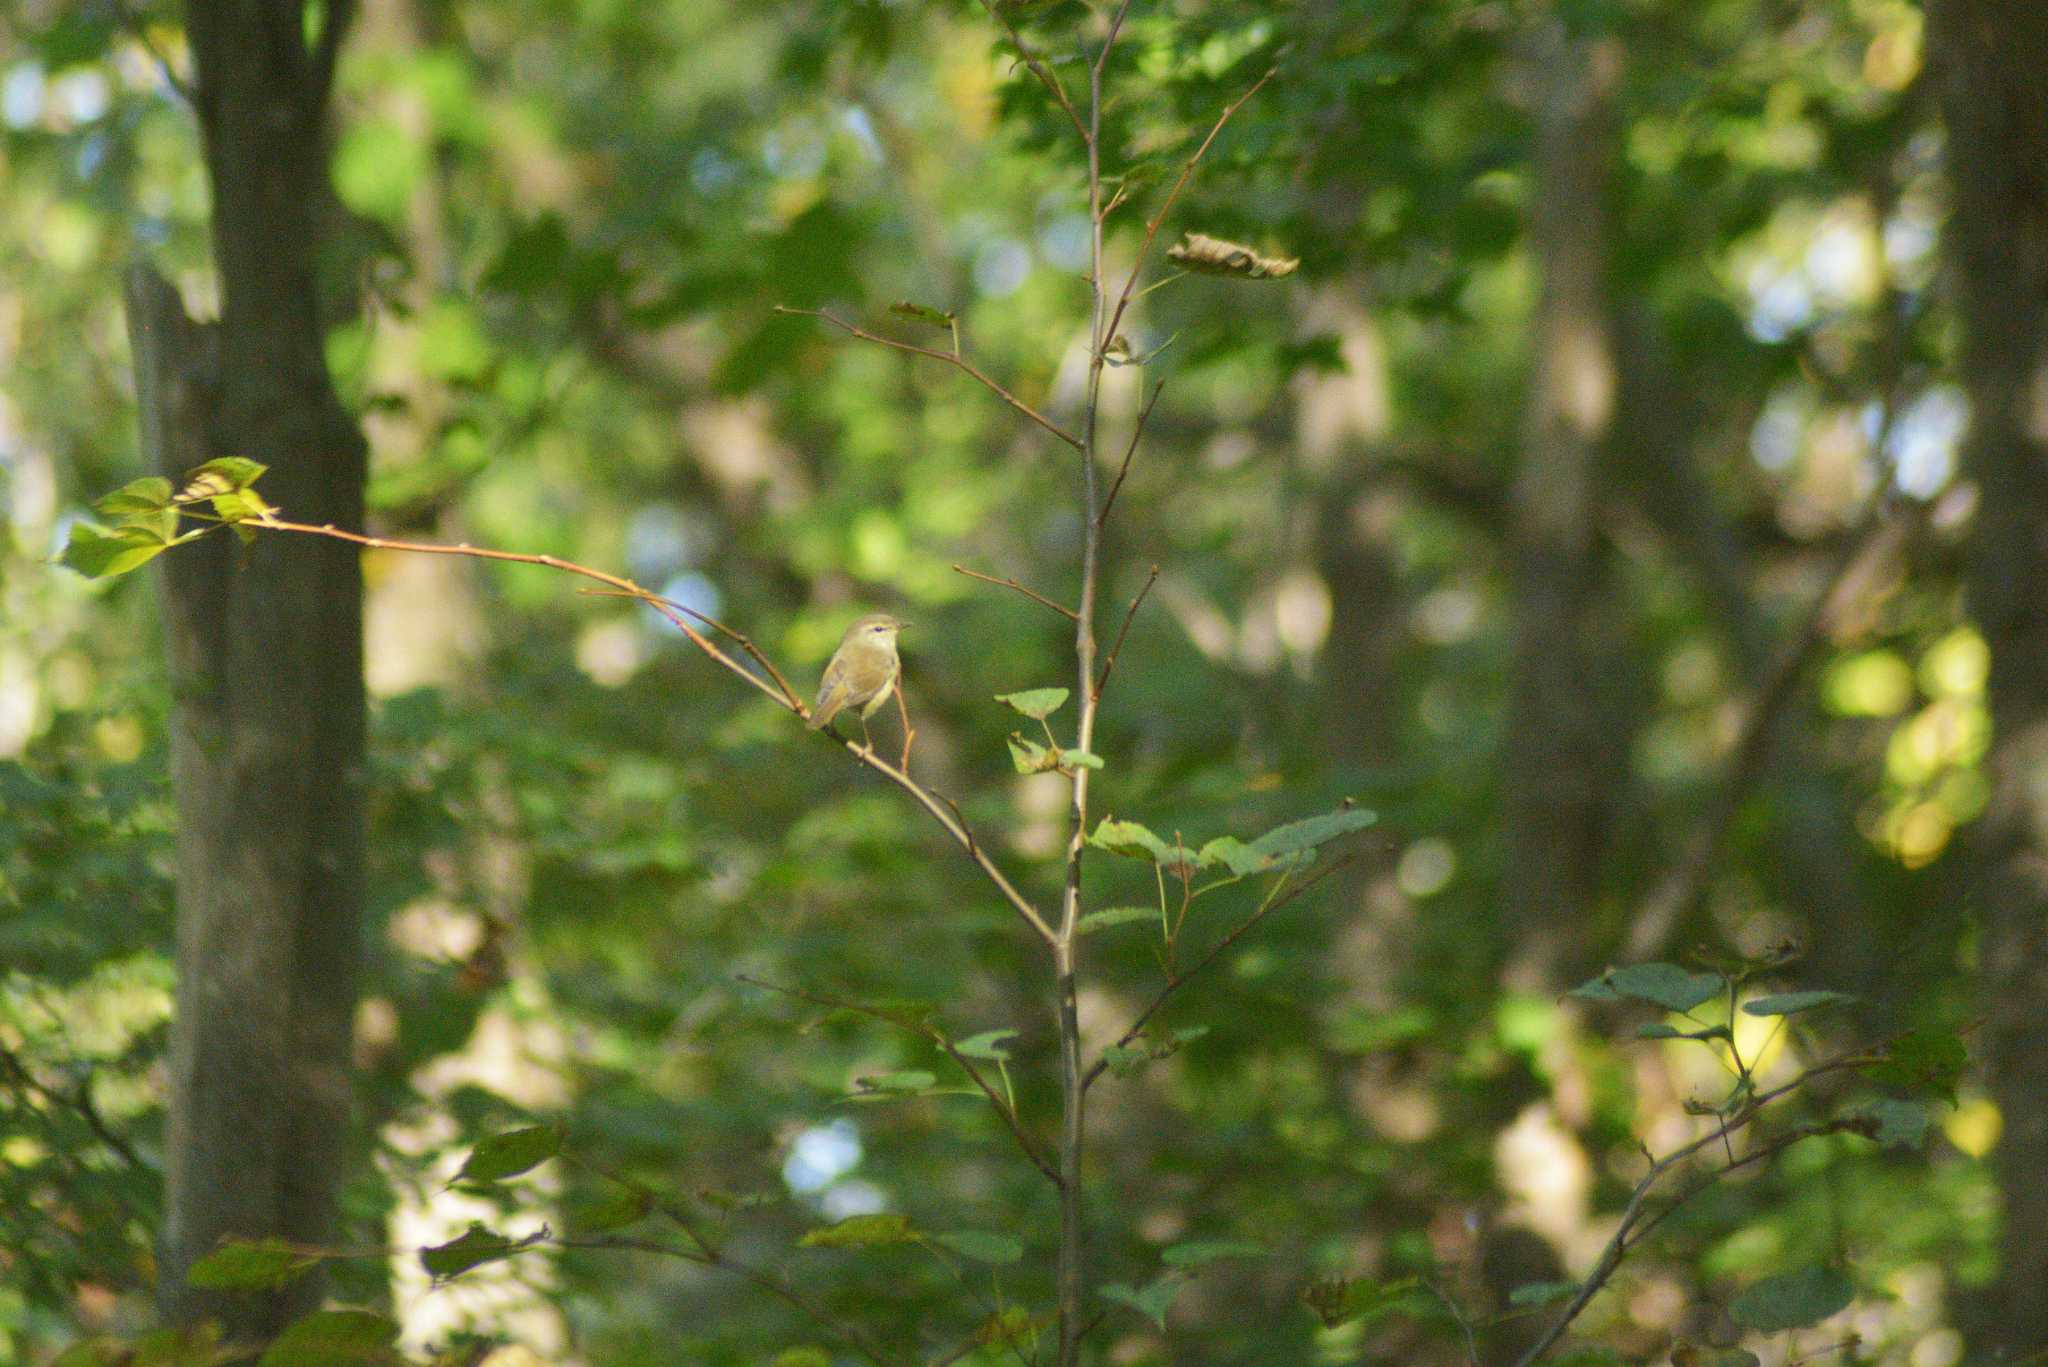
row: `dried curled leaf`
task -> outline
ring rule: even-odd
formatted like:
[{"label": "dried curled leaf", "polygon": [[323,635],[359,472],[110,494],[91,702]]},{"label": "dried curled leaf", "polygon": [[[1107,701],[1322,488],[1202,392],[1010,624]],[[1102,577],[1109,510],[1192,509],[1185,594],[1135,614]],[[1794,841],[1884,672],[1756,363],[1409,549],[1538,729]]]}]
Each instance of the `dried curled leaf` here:
[{"label": "dried curled leaf", "polygon": [[1255,279],[1276,279],[1291,275],[1299,268],[1299,259],[1263,256],[1249,247],[1191,231],[1166,252],[1168,259],[1188,270],[1209,274]]}]

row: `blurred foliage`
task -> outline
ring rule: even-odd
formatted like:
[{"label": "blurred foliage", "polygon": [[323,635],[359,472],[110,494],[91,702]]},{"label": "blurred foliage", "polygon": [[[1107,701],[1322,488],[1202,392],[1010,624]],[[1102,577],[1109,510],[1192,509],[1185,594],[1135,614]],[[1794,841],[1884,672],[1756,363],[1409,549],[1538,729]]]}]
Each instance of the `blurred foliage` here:
[{"label": "blurred foliage", "polygon": [[[1615,1039],[1618,1017],[1500,988],[1498,747],[1508,664],[1507,529],[1532,291],[1525,7],[1454,0],[1139,5],[1108,73],[1113,262],[1131,261],[1148,211],[1223,106],[1275,64],[1281,73],[1223,132],[1160,245],[1199,230],[1302,265],[1283,282],[1187,278],[1140,301],[1105,401],[1113,454],[1155,379],[1169,381],[1109,529],[1106,615],[1162,568],[1105,700],[1097,807],[1195,847],[1358,799],[1380,813],[1358,872],[1277,915],[1161,1016],[1162,1058],[1096,1089],[1089,1197],[1105,1361],[1198,1363],[1458,1361],[1457,1304],[1482,1321],[1587,1265],[1640,1171],[1639,1145],[1674,1148],[1728,1075],[1697,1042]],[[1057,775],[1013,773],[1002,694],[1069,683],[1063,621],[948,568],[956,562],[1071,597],[1079,539],[1068,453],[949,369],[862,345],[772,306],[820,308],[908,337],[897,299],[952,314],[979,363],[1055,416],[1073,412],[1083,366],[1087,225],[1071,131],[975,4],[368,0],[339,70],[329,234],[330,362],[373,442],[372,517],[383,530],[578,558],[736,623],[806,680],[860,610],[900,612],[919,765],[1049,901],[1065,814]],[[373,912],[357,1037],[360,1128],[343,1245],[360,1249],[622,1227],[621,1180],[688,1202],[722,1246],[888,1344],[1004,1362],[1049,1298],[1051,1194],[950,1061],[920,1034],[741,983],[740,975],[839,1000],[915,1004],[954,1042],[997,1031],[1020,1112],[1043,1133],[1058,1110],[1045,965],[936,828],[624,603],[580,596],[548,572],[372,556]],[[1599,496],[1603,695],[1613,727],[1601,903],[1578,931],[1589,972],[1609,958],[1721,779],[1732,719],[1889,486],[1928,514],[1902,569],[1864,593],[1798,691],[1686,943],[1756,957],[1792,935],[1810,958],[1762,990],[1841,987],[1861,1002],[1776,1032],[1764,1074],[1913,1026],[1952,1043],[1973,962],[1952,838],[1984,805],[1983,644],[1959,614],[1952,320],[1932,288],[1944,189],[1920,75],[1920,9],[1902,0],[1573,1],[1558,11],[1626,51],[1613,287],[1627,373]],[[146,1325],[171,931],[163,692],[145,581],[88,582],[49,563],[92,500],[137,475],[119,273],[140,252],[207,306],[206,196],[173,5],[26,0],[0,28],[0,1067],[0,1359]],[[1624,1361],[1741,1333],[1724,1313],[1768,1274],[1851,1267],[1854,1324],[1868,1361],[1935,1361],[1992,1261],[1987,1153],[2000,1123],[1965,1071],[1921,1161],[1839,1133],[1703,1195],[1667,1223],[1580,1327]],[[337,1301],[390,1316],[409,1351],[505,1341],[600,1364],[828,1362],[816,1322],[720,1270],[631,1251],[547,1247],[439,1283],[416,1259],[335,1262]],[[1158,935],[1136,919],[1089,936],[1083,1023],[1107,1044],[1158,984]],[[581,1160],[449,1188],[479,1140],[539,1123]],[[1074,91],[1084,4],[998,2]],[[1152,904],[1143,862],[1095,858],[1093,906]],[[835,1247],[812,1231],[877,1213],[932,1236]],[[1241,887],[1196,904],[1184,935],[1206,946],[1256,901]],[[1332,662],[1336,640],[1374,641],[1383,675]],[[381,1349],[382,1319],[308,1329]]]}]

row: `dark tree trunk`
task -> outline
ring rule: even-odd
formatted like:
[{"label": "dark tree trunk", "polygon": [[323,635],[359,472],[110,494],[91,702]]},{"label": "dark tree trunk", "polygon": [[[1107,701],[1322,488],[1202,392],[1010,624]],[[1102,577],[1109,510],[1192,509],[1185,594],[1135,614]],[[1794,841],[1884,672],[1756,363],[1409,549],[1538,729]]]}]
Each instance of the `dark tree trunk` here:
[{"label": "dark tree trunk", "polygon": [[2048,603],[2048,9],[2034,0],[1945,0],[1932,9],[1934,51],[1943,94],[1955,205],[1948,235],[1963,324],[1963,376],[1973,414],[1962,463],[1979,490],[1968,575],[1969,607],[1992,652],[1989,692],[1995,742],[1988,758],[1994,798],[1973,836],[1988,1079],[2005,1126],[1994,1160],[2004,1200],[2000,1302],[1981,1330],[1979,1351],[2017,1356],[2048,1347],[2048,1032],[2040,1024],[2048,993]]},{"label": "dark tree trunk", "polygon": [[1533,330],[1533,370],[1523,464],[1516,491],[1513,677],[1506,774],[1506,908],[1512,943],[1511,977],[1520,987],[1548,988],[1575,959],[1596,895],[1604,756],[1593,636],[1595,463],[1612,426],[1617,380],[1607,286],[1609,172],[1614,140],[1613,97],[1619,74],[1619,49],[1612,41],[1570,36],[1553,20],[1536,34],[1527,62],[1538,112],[1531,247],[1543,286]]},{"label": "dark tree trunk", "polygon": [[[264,1337],[317,1299],[315,1282],[275,1295],[209,1296],[186,1287],[185,1271],[225,1235],[328,1239],[346,1129],[349,1046],[362,901],[364,738],[359,558],[350,547],[269,535],[247,546],[217,535],[159,560],[174,697],[173,775],[178,811],[178,992],[171,1046],[167,1210],[159,1270],[159,1309],[174,1322],[215,1316],[238,1338]],[[139,268],[129,282],[129,307],[147,456],[173,478],[200,459],[233,453],[270,466],[261,490],[296,519],[360,528],[365,449],[326,374],[315,270],[315,211],[325,187],[324,109],[333,38],[308,49],[300,0],[195,0],[187,9],[198,107],[214,204],[214,245],[223,303],[218,323],[193,323],[160,278]],[[340,23],[352,7],[328,0],[328,23]]]}]

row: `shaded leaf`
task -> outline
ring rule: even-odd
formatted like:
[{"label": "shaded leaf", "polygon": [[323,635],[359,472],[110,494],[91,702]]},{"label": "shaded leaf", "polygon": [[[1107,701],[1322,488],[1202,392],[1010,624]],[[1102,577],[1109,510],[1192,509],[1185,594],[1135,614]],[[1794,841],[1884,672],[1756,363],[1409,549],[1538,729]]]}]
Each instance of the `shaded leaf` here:
[{"label": "shaded leaf", "polygon": [[832,1360],[828,1351],[817,1346],[805,1345],[781,1351],[771,1362],[771,1367],[831,1367]]},{"label": "shaded leaf", "polygon": [[1423,1303],[1427,1300],[1433,1304],[1418,1277],[1408,1277],[1385,1283],[1361,1282],[1345,1278],[1329,1278],[1310,1283],[1302,1292],[1302,1300],[1327,1328],[1335,1328],[1356,1320],[1372,1320],[1391,1313],[1425,1313],[1429,1307]]},{"label": "shaded leaf", "polygon": [[1168,1266],[1179,1268],[1197,1267],[1213,1262],[1227,1259],[1271,1256],[1269,1250],[1259,1244],[1243,1240],[1191,1240],[1172,1245],[1161,1251],[1161,1261]]},{"label": "shaded leaf", "polygon": [[549,1126],[533,1126],[510,1131],[485,1139],[476,1146],[454,1180],[481,1183],[495,1182],[522,1174],[559,1153],[561,1142],[559,1134]]},{"label": "shaded leaf", "polygon": [[1908,1089],[1929,1091],[1953,1103],[1957,1081],[1968,1061],[1967,1050],[1959,1036],[1947,1030],[1925,1029],[1910,1032],[1891,1042],[1885,1052],[1885,1059],[1870,1070],[1870,1076],[1880,1082]]},{"label": "shaded leaf", "polygon": [[570,1208],[567,1219],[570,1229],[581,1234],[599,1233],[628,1226],[645,1217],[652,1209],[652,1198],[646,1193],[627,1190],[620,1190]]},{"label": "shaded leaf", "polygon": [[1283,862],[1273,855],[1259,851],[1234,836],[1223,836],[1210,840],[1201,847],[1198,857],[1201,867],[1222,866],[1240,878],[1281,867]]},{"label": "shaded leaf", "polygon": [[1509,1295],[1509,1305],[1517,1307],[1538,1307],[1562,1301],[1576,1294],[1579,1288],[1578,1283],[1570,1281],[1546,1281],[1526,1284],[1515,1288]]},{"label": "shaded leaf", "polygon": [[932,307],[906,300],[897,300],[889,306],[890,312],[930,324],[943,329],[951,327],[955,320],[955,315]]},{"label": "shaded leaf", "polygon": [[1108,1284],[1099,1288],[1099,1295],[1135,1309],[1152,1321],[1159,1329],[1164,1330],[1166,1312],[1184,1284],[1178,1276],[1167,1274],[1138,1289],[1121,1282]]},{"label": "shaded leaf", "polygon": [[1018,1262],[1023,1257],[1024,1247],[1021,1241],[1009,1235],[978,1231],[951,1231],[930,1235],[933,1241],[972,1260],[993,1265],[1006,1265]]},{"label": "shaded leaf", "polygon": [[538,1233],[516,1240],[492,1231],[480,1223],[473,1222],[464,1234],[452,1241],[422,1249],[419,1256],[423,1267],[436,1281],[451,1278],[477,1266],[508,1257],[538,1242],[545,1235]]},{"label": "shaded leaf", "polygon": [[906,1216],[894,1213],[872,1213],[848,1217],[831,1226],[809,1231],[798,1240],[799,1246],[823,1248],[849,1248],[887,1246],[914,1242],[917,1236]]},{"label": "shaded leaf", "polygon": [[1069,689],[1057,687],[1045,687],[995,696],[995,700],[1028,717],[1039,720],[1046,719],[1060,708],[1070,696]]},{"label": "shaded leaf", "polygon": [[1009,1054],[1002,1046],[1003,1042],[1015,1037],[1018,1032],[1010,1028],[982,1033],[954,1043],[953,1048],[965,1057],[995,1061],[1007,1061]]},{"label": "shaded leaf", "polygon": [[1718,974],[1691,972],[1669,963],[1650,963],[1609,970],[1600,977],[1571,990],[1566,995],[1584,1000],[1607,1001],[1629,998],[1650,1002],[1672,1012],[1683,1013],[1703,1003],[1725,989],[1727,981]]},{"label": "shaded leaf", "polygon": [[1742,1010],[1747,1014],[1760,1017],[1791,1015],[1824,1006],[1854,1002],[1860,999],[1852,994],[1829,990],[1812,990],[1766,996],[1744,1003]]},{"label": "shaded leaf", "polygon": [[1638,1038],[1653,1039],[1679,1039],[1703,1041],[1714,1039],[1729,1039],[1733,1036],[1728,1026],[1721,1024],[1712,1025],[1695,1031],[1684,1031],[1665,1023],[1657,1022],[1640,1026],[1637,1032]]},{"label": "shaded leaf", "polygon": [[258,1367],[326,1367],[330,1364],[395,1362],[390,1350],[400,1331],[398,1323],[381,1315],[361,1310],[322,1310],[306,1316],[289,1325],[260,1357]]},{"label": "shaded leaf", "polygon": [[1161,915],[1156,908],[1131,906],[1106,909],[1085,914],[1077,921],[1076,930],[1078,934],[1086,934],[1124,924],[1142,921],[1158,921]]},{"label": "shaded leaf", "polygon": [[1019,774],[1030,774],[1052,771],[1059,766],[1060,753],[1027,738],[1020,733],[1012,732],[1006,740],[1015,769]]},{"label": "shaded leaf", "polygon": [[229,1241],[191,1265],[187,1273],[187,1284],[201,1290],[271,1290],[291,1282],[318,1265],[320,1258],[273,1238],[255,1241]]},{"label": "shaded leaf", "polygon": [[1850,1115],[1861,1123],[1859,1129],[1884,1148],[1895,1150],[1918,1150],[1923,1144],[1933,1119],[1926,1108],[1915,1102],[1893,1098],[1885,1098],[1857,1108]]},{"label": "shaded leaf", "polygon": [[1097,755],[1089,751],[1060,749],[1057,753],[1060,767],[1067,770],[1086,768],[1099,771],[1104,768],[1104,761]]},{"label": "shaded leaf", "polygon": [[1254,840],[1248,848],[1259,855],[1278,858],[1313,849],[1330,840],[1365,828],[1376,823],[1378,814],[1369,808],[1346,806],[1329,813],[1286,824],[1270,831]]},{"label": "shaded leaf", "polygon": [[867,1092],[884,1093],[918,1094],[933,1088],[938,1080],[933,1073],[923,1070],[899,1070],[855,1078],[857,1087]]},{"label": "shaded leaf", "polygon": [[1127,857],[1149,859],[1177,875],[1183,870],[1191,872],[1199,866],[1197,853],[1185,846],[1170,845],[1140,823],[1106,818],[1089,838],[1089,843],[1099,848]]},{"label": "shaded leaf", "polygon": [[1761,1280],[1737,1297],[1729,1307],[1730,1316],[1744,1326],[1767,1334],[1812,1325],[1844,1309],[1854,1297],[1854,1288],[1840,1272],[1816,1265]]}]

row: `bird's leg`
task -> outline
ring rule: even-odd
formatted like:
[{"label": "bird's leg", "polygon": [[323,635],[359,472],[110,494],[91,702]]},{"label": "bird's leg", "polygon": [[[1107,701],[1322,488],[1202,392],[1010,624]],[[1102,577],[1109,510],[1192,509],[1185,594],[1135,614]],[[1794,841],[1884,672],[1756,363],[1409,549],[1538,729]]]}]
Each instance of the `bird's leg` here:
[{"label": "bird's leg", "polygon": [[864,745],[871,755],[873,754],[873,744],[864,710],[859,716],[863,732]]},{"label": "bird's leg", "polygon": [[902,686],[900,680],[894,692],[903,730],[903,748],[899,766],[906,774],[908,773],[911,748],[915,733],[910,724]]}]

